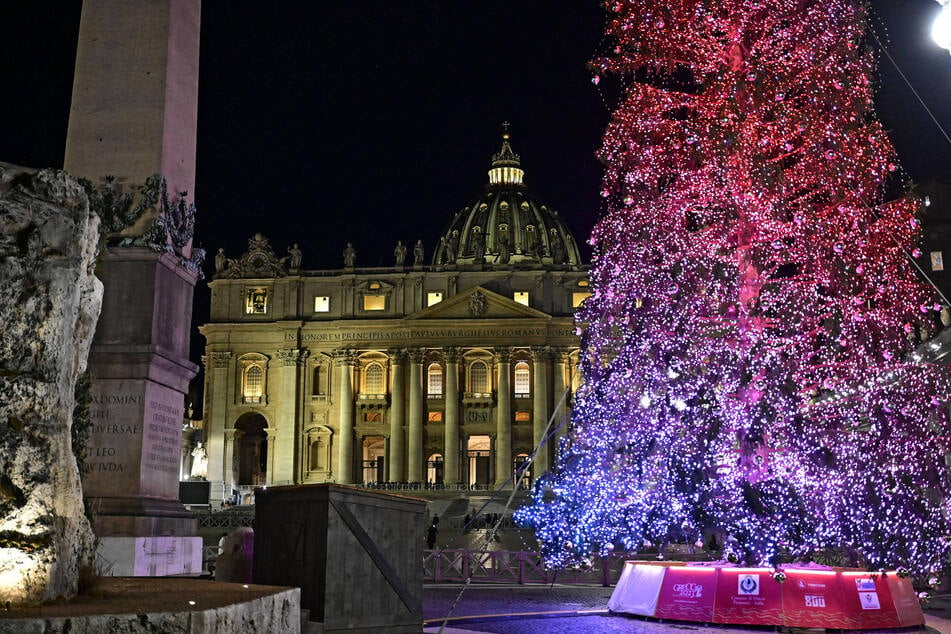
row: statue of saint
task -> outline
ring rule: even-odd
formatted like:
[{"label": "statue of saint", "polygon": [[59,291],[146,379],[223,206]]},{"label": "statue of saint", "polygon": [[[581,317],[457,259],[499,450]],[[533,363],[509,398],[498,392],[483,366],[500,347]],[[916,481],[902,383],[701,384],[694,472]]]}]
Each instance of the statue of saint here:
[{"label": "statue of saint", "polygon": [[551,234],[553,238],[551,239],[553,264],[558,265],[563,265],[566,260],[566,252],[564,243],[557,235],[556,231],[553,229]]},{"label": "statue of saint", "polygon": [[349,268],[353,268],[355,264],[356,253],[356,249],[353,247],[352,243],[348,242],[347,246],[343,252],[344,263],[345,267]]},{"label": "statue of saint", "polygon": [[498,252],[499,250],[496,261],[503,264],[509,263],[511,255],[510,244],[507,235],[503,233],[497,238]]},{"label": "statue of saint", "polygon": [[215,272],[218,273],[222,272],[227,266],[228,262],[223,248],[219,248],[216,255],[214,260],[215,268]]},{"label": "statue of saint", "polygon": [[414,247],[414,266],[422,266],[425,256],[424,252],[424,248],[422,240],[418,240]]},{"label": "statue of saint", "polygon": [[407,253],[407,249],[405,245],[399,240],[394,250],[395,264],[398,267],[403,267]]},{"label": "statue of saint", "polygon": [[191,453],[193,460],[190,473],[191,479],[195,479],[202,480],[207,479],[207,469],[208,463],[207,452],[202,442],[198,442],[196,447]]},{"label": "statue of saint", "polygon": [[477,264],[481,264],[484,262],[485,246],[484,236],[479,227],[475,227],[472,239],[472,247],[474,258],[474,262]]},{"label": "statue of saint", "polygon": [[294,243],[293,246],[288,249],[289,257],[289,268],[292,270],[299,270],[301,263],[302,257],[302,253],[297,243]]}]

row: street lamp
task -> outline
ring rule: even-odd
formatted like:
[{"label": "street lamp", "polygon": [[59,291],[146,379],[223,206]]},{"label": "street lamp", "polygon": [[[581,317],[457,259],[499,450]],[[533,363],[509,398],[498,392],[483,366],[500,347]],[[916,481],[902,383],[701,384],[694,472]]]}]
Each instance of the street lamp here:
[{"label": "street lamp", "polygon": [[951,52],[951,0],[935,0],[943,6],[941,12],[938,16],[933,24],[931,31],[932,39],[941,47]]}]

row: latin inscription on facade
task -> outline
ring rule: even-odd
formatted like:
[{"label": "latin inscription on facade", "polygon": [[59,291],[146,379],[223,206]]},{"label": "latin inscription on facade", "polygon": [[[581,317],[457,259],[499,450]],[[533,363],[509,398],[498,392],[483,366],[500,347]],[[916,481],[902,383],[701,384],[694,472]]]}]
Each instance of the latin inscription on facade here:
[{"label": "latin inscription on facade", "polygon": [[[567,329],[559,329],[550,331],[546,328],[486,328],[482,329],[415,329],[400,331],[392,331],[386,330],[362,332],[336,332],[300,333],[300,341],[357,341],[380,340],[404,340],[450,338],[479,338],[510,337],[514,338],[555,336],[574,336],[574,331]],[[285,341],[296,341],[298,336],[296,333],[285,333]]]}]

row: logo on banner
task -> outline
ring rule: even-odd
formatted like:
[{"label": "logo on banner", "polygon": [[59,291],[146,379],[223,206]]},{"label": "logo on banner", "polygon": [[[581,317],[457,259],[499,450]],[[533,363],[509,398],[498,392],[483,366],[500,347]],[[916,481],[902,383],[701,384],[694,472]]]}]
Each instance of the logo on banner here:
[{"label": "logo on banner", "polygon": [[859,595],[863,611],[864,610],[877,610],[881,608],[877,592],[860,592]]},{"label": "logo on banner", "polygon": [[873,592],[876,590],[874,580],[870,578],[856,578],[855,580],[858,592]]},{"label": "logo on banner", "polygon": [[741,595],[759,595],[759,575],[753,574],[740,574],[738,577],[738,593]]},{"label": "logo on banner", "polygon": [[675,584],[672,589],[675,595],[684,598],[701,598],[703,586],[701,584],[693,583],[681,583],[679,584]]},{"label": "logo on banner", "polygon": [[809,608],[826,608],[826,603],[824,595],[804,595],[805,602],[805,606]]}]

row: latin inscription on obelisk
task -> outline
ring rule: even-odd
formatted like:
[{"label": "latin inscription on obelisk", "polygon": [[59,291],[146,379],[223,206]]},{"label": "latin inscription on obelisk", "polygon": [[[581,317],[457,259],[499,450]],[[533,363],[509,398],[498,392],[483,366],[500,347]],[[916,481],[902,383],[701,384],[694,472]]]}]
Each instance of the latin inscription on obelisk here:
[{"label": "latin inscription on obelisk", "polygon": [[182,409],[182,394],[158,384],[138,381],[107,380],[94,383],[90,410],[92,426],[84,469],[84,485],[87,496],[113,497],[118,490],[125,495],[141,495],[174,499],[177,494],[177,479],[181,443]]}]

